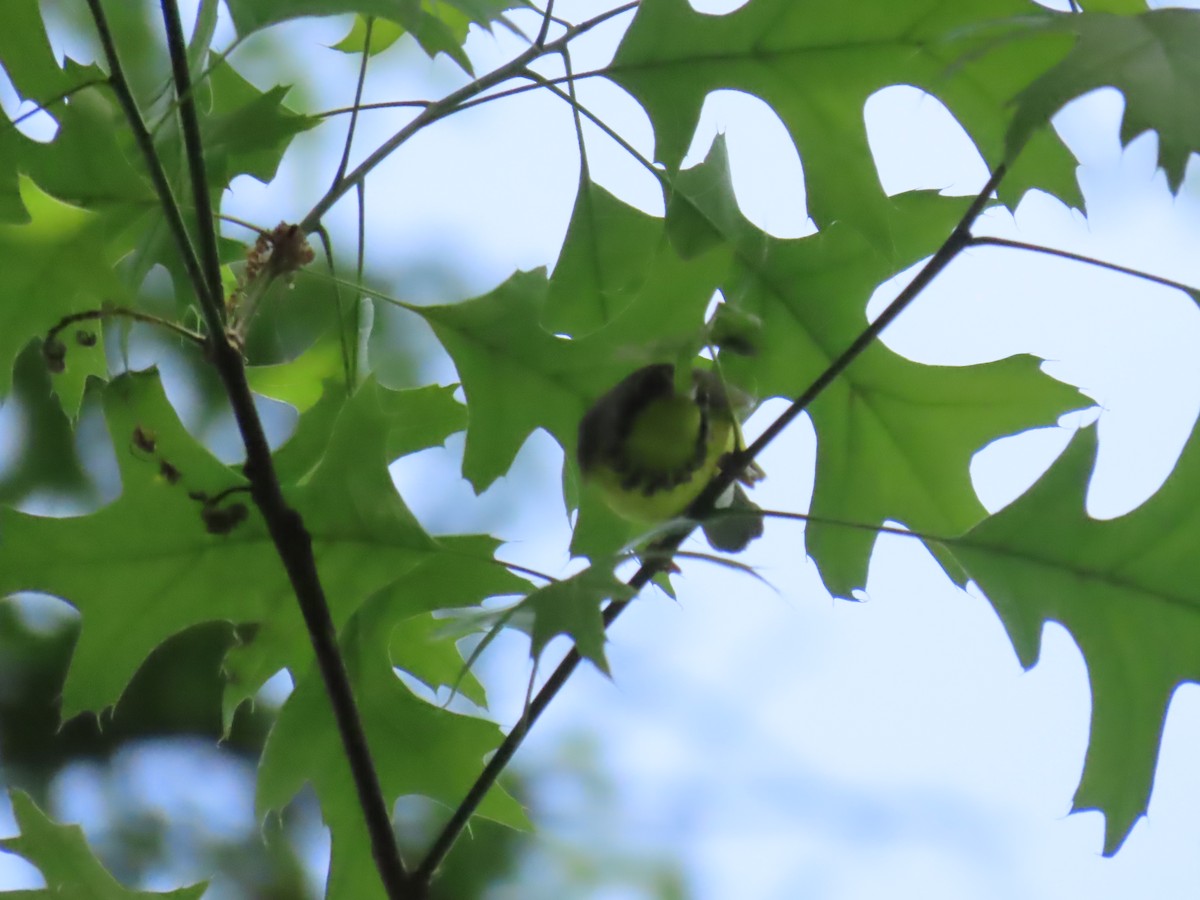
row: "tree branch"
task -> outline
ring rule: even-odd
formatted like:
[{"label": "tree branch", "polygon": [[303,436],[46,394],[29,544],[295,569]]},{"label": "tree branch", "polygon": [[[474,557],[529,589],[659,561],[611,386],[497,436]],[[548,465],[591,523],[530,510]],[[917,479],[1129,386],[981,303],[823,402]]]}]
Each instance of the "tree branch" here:
[{"label": "tree branch", "polygon": [[548,33],[549,27],[553,18],[554,0],[547,0],[547,6],[543,16],[541,25],[533,46],[540,47],[544,46]]},{"label": "tree branch", "polygon": [[191,85],[187,48],[184,38],[177,0],[161,0],[174,84],[179,105],[178,110],[197,220],[197,234],[203,283],[196,287],[214,345],[223,341],[217,335],[223,331],[225,311],[215,224],[199,127]]},{"label": "tree branch", "polygon": [[348,191],[363,181],[376,166],[421,129],[455,112],[462,103],[495,86],[518,75],[540,56],[557,53],[576,37],[612,18],[637,7],[638,2],[631,2],[600,14],[569,29],[557,39],[543,45],[535,44],[505,64],[437,101],[430,103],[415,117],[373,152],[351,172],[328,190],[303,219],[299,226],[306,233],[310,233],[328,210]]},{"label": "tree branch", "polygon": [[[246,451],[245,472],[254,502],[262,515],[301,608],[348,759],[371,840],[373,856],[388,896],[395,900],[414,897],[394,839],[389,812],[370,753],[315,562],[311,537],[298,513],[288,505],[273,466],[270,449],[250,391],[241,354],[223,330],[224,307],[215,232],[197,115],[191,99],[190,76],[178,8],[175,0],[161,0],[193,192],[195,196],[204,267],[196,260],[188,272],[209,327],[209,353],[228,395]],[[163,170],[126,81],[118,74],[119,64],[98,0],[89,0],[108,55],[114,84],[152,173]],[[163,175],[166,192],[159,192],[169,215],[179,214]],[[177,229],[177,240],[183,244],[187,229]]]}]

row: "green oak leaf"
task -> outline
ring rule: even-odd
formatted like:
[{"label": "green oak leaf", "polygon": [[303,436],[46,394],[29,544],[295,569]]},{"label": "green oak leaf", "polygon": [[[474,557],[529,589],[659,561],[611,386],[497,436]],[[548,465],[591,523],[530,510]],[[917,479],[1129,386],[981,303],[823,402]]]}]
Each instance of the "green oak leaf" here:
[{"label": "green oak leaf", "polygon": [[547,282],[543,271],[516,274],[487,295],[452,305],[414,308],[431,326],[455,363],[468,403],[469,417],[462,473],[480,493],[508,469],[520,447],[536,427],[542,427],[574,446],[570,433],[577,428],[592,384],[609,380],[601,373],[607,358],[603,352],[587,353],[574,342],[545,331],[540,324],[545,303]]},{"label": "green oak leaf", "polygon": [[23,437],[15,443],[15,452],[0,471],[0,504],[15,505],[33,493],[70,494],[83,498],[83,503],[96,502],[95,490],[81,464],[70,421],[51,391],[51,377],[39,346],[31,342],[16,359],[13,377],[13,390],[6,402],[13,404],[18,415],[13,431]]},{"label": "green oak leaf", "polygon": [[447,635],[447,621],[432,614],[424,614],[409,617],[398,622],[392,629],[389,653],[393,666],[404,671],[434,691],[444,687],[453,690],[482,708],[486,706],[486,697],[483,685],[469,669],[453,638]]},{"label": "green oak leaf", "polygon": [[355,54],[363,52],[365,48],[370,55],[374,56],[391,47],[406,31],[402,25],[384,18],[373,18],[369,44],[367,40],[367,17],[356,15],[350,31],[331,48],[347,53]]},{"label": "green oak leaf", "polygon": [[200,121],[211,191],[219,195],[237,175],[248,174],[265,183],[273,179],[285,151],[295,136],[319,124],[321,119],[296,113],[286,106],[284,99],[290,89],[286,86],[276,86],[264,92],[259,90],[224,60],[213,66],[207,82],[212,94],[212,104]]},{"label": "green oak leaf", "polygon": [[[18,173],[28,175],[61,199],[82,203],[120,196],[146,201],[152,196],[146,184],[138,179],[119,149],[111,107],[98,90],[79,90],[83,85],[104,83],[106,75],[97,67],[82,67],[69,60],[61,67],[47,37],[37,0],[7,0],[4,9],[4,26],[0,31],[0,67],[6,73],[19,97],[46,108],[58,123],[58,132],[47,145],[26,137],[0,112],[0,222],[21,222],[29,218],[19,195]],[[70,104],[62,101],[70,93]]]},{"label": "green oak leaf", "polygon": [[[284,574],[259,518],[253,514],[226,536],[207,533],[200,503],[188,497],[188,491],[203,491],[210,496],[245,483],[238,473],[217,461],[184,430],[166,398],[156,372],[124,374],[99,390],[121,477],[120,498],[93,514],[69,518],[49,518],[0,509],[0,596],[24,590],[41,591],[67,600],[82,614],[82,625],[63,687],[62,714],[65,720],[85,710],[99,711],[115,703],[142,661],[168,637],[203,621],[250,622],[262,616],[267,595],[291,596]],[[164,460],[181,476],[175,483],[163,471]],[[155,448],[151,454],[144,447],[148,436]],[[234,495],[229,502],[245,502],[245,495]],[[139,427],[144,439],[134,439]]]},{"label": "green oak leaf", "polygon": [[[4,261],[0,274],[0,398],[7,394],[11,385],[14,358],[32,338],[41,337],[66,316],[119,301],[125,294],[112,268],[121,251],[112,244],[113,219],[60,201],[43,192],[33,181],[22,176],[20,184],[22,201],[30,216],[29,223],[17,225],[0,224],[0,256]],[[107,375],[99,327],[91,320],[66,329],[58,336],[66,350],[64,371],[55,375],[53,384],[65,410],[72,419],[78,414],[87,377]],[[94,347],[81,346],[75,337],[80,329],[95,337]]]},{"label": "green oak leaf", "polygon": [[385,455],[389,463],[405,455],[427,448],[441,446],[451,434],[465,430],[468,422],[467,408],[454,397],[458,384],[434,385],[388,392],[381,395],[391,421],[387,434]]},{"label": "green oak leaf", "polygon": [[[471,787],[485,756],[499,745],[503,735],[495,724],[435,707],[414,696],[393,671],[390,647],[422,658],[421,675],[441,682],[453,669],[447,665],[445,654],[454,650],[452,640],[443,644],[441,658],[399,642],[429,631],[420,625],[408,628],[393,598],[380,595],[367,602],[347,624],[340,636],[343,654],[388,807],[399,797],[418,793],[454,807]],[[331,830],[332,846],[326,896],[332,900],[382,897],[360,805],[323,684],[317,672],[310,670],[298,683],[285,704],[267,742],[260,766],[256,801],[260,814],[283,807],[305,783],[311,783],[320,799],[323,815]],[[495,787],[481,803],[477,815],[517,828],[528,828],[528,821],[519,804],[501,789]],[[474,584],[476,600],[489,593],[528,586],[495,567]],[[443,570],[415,592],[429,599],[454,576]]]},{"label": "green oak leaf", "polygon": [[371,54],[381,52],[405,32],[411,33],[430,58],[443,50],[470,74],[473,70],[462,48],[470,23],[488,28],[505,10],[526,5],[525,0],[228,0],[228,6],[238,35],[243,37],[272,24],[303,16],[323,16],[355,13],[356,19],[351,31],[334,47],[345,52],[362,52],[365,39],[365,17],[374,17],[377,21],[372,33]]},{"label": "green oak leaf", "polygon": [[12,790],[10,794],[14,816],[21,833],[15,837],[0,839],[0,847],[25,858],[39,869],[47,884],[46,889],[6,892],[3,896],[13,898],[77,898],[89,900],[132,900],[155,897],[179,900],[198,900],[208,887],[206,882],[168,892],[133,891],[120,884],[104,867],[92,851],[80,827],[76,825],[61,825],[44,814],[24,791]]},{"label": "green oak leaf", "polygon": [[38,0],[7,0],[5,7],[5,28],[0,30],[0,61],[15,90],[22,96],[44,104],[79,85],[59,63],[46,34]]},{"label": "green oak leaf", "polygon": [[[1059,414],[1081,405],[1079,392],[1042,374],[1037,359],[1022,356],[971,367],[926,366],[908,361],[876,341],[810,407],[818,441],[815,483],[805,540],[832,593],[845,596],[864,583],[874,534],[821,522],[821,518],[872,526],[893,519],[925,534],[952,535],[964,532],[986,515],[971,485],[969,467],[974,452],[999,437],[1053,421]],[[762,323],[756,356],[724,356],[726,372],[758,397],[797,397],[850,345],[867,324],[863,309],[876,286],[937,249],[961,217],[968,201],[921,192],[900,195],[889,200],[888,234],[878,244],[848,224],[837,223],[808,238],[782,241],[763,234],[744,219],[733,202],[723,142],[717,141],[706,162],[677,176],[668,221],[682,210],[688,233],[700,234],[700,225],[737,247],[734,270],[723,289],[729,303]]]},{"label": "green oak leaf", "polygon": [[[498,593],[511,593],[524,583],[512,578],[492,557],[496,544],[491,539],[468,536],[433,539],[422,529],[397,492],[386,469],[398,440],[393,436],[396,420],[428,406],[431,398],[448,398],[448,388],[427,388],[392,393],[369,381],[338,411],[327,446],[316,465],[294,486],[285,484],[285,491],[309,529],[322,581],[335,626],[340,627],[369,595],[385,593],[391,608],[407,617],[457,604],[478,604],[483,586],[499,585]],[[229,651],[224,667],[230,678],[223,705],[227,725],[238,705],[251,697],[268,678],[286,666],[298,679],[311,663],[310,637],[291,591],[273,596],[251,639]],[[402,436],[408,450],[419,449],[415,429]],[[426,438],[440,443],[445,434],[438,427],[423,433]]]},{"label": "green oak leaf", "polygon": [[418,13],[421,0],[227,0],[227,5],[235,28],[239,36],[243,38],[254,32],[270,25],[300,17],[354,14],[387,18],[404,23],[410,23]]},{"label": "green oak leaf", "polygon": [[524,602],[534,613],[531,635],[531,654],[535,660],[539,659],[549,640],[559,634],[569,635],[581,657],[590,661],[603,673],[610,674],[604,652],[605,630],[601,614],[601,604],[610,599],[629,600],[634,592],[608,570],[593,566],[567,579],[549,584],[530,595]]},{"label": "green oak leaf", "polygon": [[1146,0],[1088,0],[1082,5],[1087,13],[1103,13],[1126,14],[1131,15],[1140,13],[1145,11],[1147,5]]},{"label": "green oak leaf", "polygon": [[[706,307],[729,262],[722,250],[685,263],[664,239],[660,240],[634,298],[604,327],[576,341],[557,336],[542,327],[548,292],[544,272],[519,273],[487,295],[450,306],[411,306],[412,311],[425,318],[456,364],[468,402],[469,415],[463,473],[480,492],[508,469],[521,445],[536,427],[544,428],[561,444],[569,461],[574,459],[578,425],[588,405],[630,371],[649,362],[673,359],[702,347],[703,319]],[[579,273],[581,285],[589,276]]]},{"label": "green oak leaf", "polygon": [[463,659],[455,644],[461,635],[446,619],[432,617],[431,611],[477,606],[486,599],[504,596],[523,596],[531,590],[530,583],[512,573],[493,558],[501,542],[487,535],[457,535],[438,538],[448,552],[425,563],[407,576],[372,597],[360,612],[360,621],[369,630],[389,637],[384,641],[387,656],[393,666],[406,672],[433,689],[452,687],[481,706],[485,703],[482,686],[464,668]]},{"label": "green oak leaf", "polygon": [[[411,34],[430,58],[444,51],[468,74],[474,75],[473,67],[463,48],[471,22],[463,12],[449,3],[432,0],[421,0],[420,8]],[[409,30],[397,22],[375,18],[370,33],[369,53],[373,56],[389,48]],[[366,44],[366,20],[361,15],[356,17],[350,32],[333,47],[344,52],[361,54]]]},{"label": "green oak leaf", "polygon": [[[874,92],[891,85],[914,85],[938,97],[968,132],[993,168],[1005,159],[1004,134],[1008,101],[1060,58],[1061,42],[1052,36],[1020,42],[1020,48],[981,53],[991,39],[980,25],[1038,9],[1024,0],[922,0],[901,4],[886,0],[863,0],[850,15],[833,15],[822,0],[754,0],[731,14],[718,16],[695,12],[685,0],[644,0],[606,73],[640,100],[656,129],[659,158],[675,171],[690,145],[705,96],[718,89],[736,89],[761,97],[781,117],[799,151],[806,177],[809,212],[818,225],[851,221],[864,230],[886,229],[887,203],[881,192],[863,118],[863,105]],[[1001,197],[1011,206],[1032,185],[1048,190],[1074,205],[1081,204],[1071,156],[1050,133],[1036,135],[1001,187]]]},{"label": "green oak leaf", "polygon": [[98,87],[74,92],[69,103],[55,105],[52,110],[59,127],[52,141],[46,144],[38,143],[0,120],[0,221],[25,222],[31,214],[22,201],[18,174],[28,176],[46,191],[62,200],[97,211],[112,212],[125,220],[153,208],[156,202],[149,184],[131,164],[122,141],[124,124],[118,109]]},{"label": "green oak leaf", "polygon": [[1085,658],[1093,697],[1090,739],[1082,779],[1073,803],[1074,810],[1095,809],[1105,814],[1105,855],[1113,855],[1147,807],[1167,707],[1174,690],[1183,682],[1200,682],[1200,534],[1200,443],[1195,432],[1165,485],[1139,509],[1107,522],[1088,518],[1084,499],[1097,448],[1095,428],[1082,429],[1056,463],[1025,495],[947,546],[986,595],[1003,622],[1023,667],[1030,668],[1038,661],[1043,625],[1054,620],[1070,632]]},{"label": "green oak leaf", "polygon": [[[80,611],[83,624],[63,689],[63,717],[113,705],[142,661],[166,638],[196,624],[216,620],[257,624],[256,639],[240,652],[269,660],[263,679],[285,664],[303,671],[311,654],[296,602],[273,545],[255,510],[226,534],[209,534],[202,516],[203,504],[188,492],[213,496],[245,485],[241,474],[217,461],[185,431],[165,397],[156,373],[123,374],[102,390],[104,411],[121,475],[121,497],[94,514],[72,518],[49,518],[0,509],[0,596],[26,589],[65,598]],[[471,558],[471,548],[440,545],[423,532],[397,495],[387,474],[386,448],[392,432],[388,414],[404,405],[369,383],[341,410],[320,461],[301,486],[288,488],[289,497],[305,517],[335,620],[343,623],[362,600],[435,558],[444,571],[497,564]],[[241,681],[228,689],[251,694],[257,687],[240,669]],[[136,436],[138,428],[154,437],[152,454]],[[250,502],[244,494],[233,493],[220,506]]]},{"label": "green oak leaf", "polygon": [[[449,435],[464,430],[467,423],[467,409],[453,397],[458,385],[428,386],[393,391],[378,387],[378,399],[389,422],[385,444],[385,458],[389,464],[401,457],[427,448],[441,446]],[[334,423],[347,399],[344,384],[339,380],[325,382],[324,391],[316,403],[302,411],[296,430],[275,455],[277,473],[282,483],[300,482],[320,461],[329,443]],[[305,400],[310,396],[306,387],[283,386],[287,364],[279,371],[281,392]],[[303,391],[303,399],[294,393]],[[252,374],[251,383],[258,389]],[[266,396],[275,396],[270,389]]]},{"label": "green oak leaf", "polygon": [[1100,12],[1066,16],[1045,16],[1044,27],[1074,34],[1077,42],[1068,56],[1017,95],[1015,113],[1007,135],[1010,156],[1017,153],[1068,101],[1105,85],[1119,89],[1126,99],[1120,135],[1124,144],[1150,129],[1158,133],[1159,158],[1173,193],[1180,189],[1189,157],[1200,150],[1200,53],[1200,11],[1181,9],[1157,9],[1129,17]]},{"label": "green oak leaf", "polygon": [[[326,383],[344,374],[341,350],[335,341],[319,340],[289,362],[268,365],[247,367],[246,372],[250,387],[257,393],[289,404],[302,413],[313,407],[326,392]],[[330,389],[335,392],[340,390],[343,399],[346,393],[344,384]]]},{"label": "green oak leaf", "polygon": [[583,173],[567,233],[550,281],[542,323],[551,332],[568,334],[578,337],[604,326],[632,301],[645,277],[656,247],[661,243],[663,222],[621,201],[592,181]]}]

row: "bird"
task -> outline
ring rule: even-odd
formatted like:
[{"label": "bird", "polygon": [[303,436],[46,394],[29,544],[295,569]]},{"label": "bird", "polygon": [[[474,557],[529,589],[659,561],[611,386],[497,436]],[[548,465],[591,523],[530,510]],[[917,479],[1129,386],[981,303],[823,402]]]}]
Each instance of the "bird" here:
[{"label": "bird", "polygon": [[[752,406],[752,399],[740,390],[726,385],[717,373],[693,366],[690,379],[682,378],[682,392],[672,362],[647,365],[631,373],[597,399],[580,420],[576,457],[584,480],[598,487],[610,508],[625,519],[644,525],[658,524],[683,514],[717,473],[727,455],[744,449],[738,417]],[[716,515],[701,524],[710,545],[717,551],[740,552],[764,531],[761,515]],[[716,502],[717,509],[759,510],[741,486],[754,484],[763,477],[762,469],[752,462]]]}]

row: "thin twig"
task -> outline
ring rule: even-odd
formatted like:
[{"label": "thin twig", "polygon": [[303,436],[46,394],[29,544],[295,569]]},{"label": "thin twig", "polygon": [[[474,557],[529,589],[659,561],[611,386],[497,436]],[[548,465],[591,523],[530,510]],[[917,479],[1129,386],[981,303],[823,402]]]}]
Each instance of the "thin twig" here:
[{"label": "thin twig", "polygon": [[[349,390],[354,390],[365,375],[364,369],[369,365],[369,360],[364,360],[368,334],[364,336],[364,330],[369,330],[373,315],[373,309],[368,312],[372,318],[364,321],[364,304],[370,302],[361,289],[355,291],[352,307],[351,322],[354,330],[350,337],[350,345],[351,349]],[[365,242],[366,238],[365,185],[360,182],[356,187],[357,236],[356,280],[361,286],[365,275]]]},{"label": "thin twig", "polygon": [[109,24],[100,0],[86,0],[109,68],[109,82],[124,113],[140,151],[190,282],[202,286],[205,282],[198,257],[183,219],[181,210],[144,120],[138,107],[118,56]]},{"label": "thin twig", "polygon": [[[249,35],[245,34],[238,36],[226,49],[217,54],[215,59],[211,61],[209,65],[191,80],[191,90],[194,91],[196,87],[210,78],[217,67],[224,63],[231,54],[242,45]],[[158,120],[150,129],[152,133],[156,135],[166,122],[170,120],[176,113],[178,100],[173,98]],[[167,80],[163,85],[162,89],[151,98],[147,106],[152,108],[157,105],[162,96],[172,88],[173,80]]]},{"label": "thin twig", "polygon": [[[573,673],[582,659],[577,649],[573,646],[527,706],[525,711],[493,755],[436,839],[413,874],[414,881],[424,884],[429,882],[467,824],[471,816],[510,761],[529,730]],[[628,605],[628,601],[614,601],[603,612],[603,623],[606,630]],[[628,582],[635,592],[648,583],[654,571],[644,566]]]},{"label": "thin twig", "polygon": [[366,20],[363,52],[356,84],[354,100],[351,109],[351,115],[341,159],[333,179],[333,185],[337,184],[345,174],[348,166],[364,88],[367,69],[370,57],[370,42],[373,29],[374,17],[367,16]]},{"label": "thin twig", "polygon": [[[532,70],[526,70],[521,76],[531,79],[535,84],[523,87],[527,89],[544,88],[572,106],[577,122],[580,115],[585,117],[645,168],[665,188],[670,187],[666,174],[638,151],[623,137],[599,117],[578,101],[573,90],[573,80],[565,79],[547,79]],[[572,90],[568,93],[557,86],[556,81],[567,81]]]},{"label": "thin twig", "polygon": [[513,572],[528,575],[545,581],[549,584],[558,583],[560,579],[547,573],[505,560],[497,559],[495,561],[504,568]]},{"label": "thin twig", "polygon": [[[859,335],[755,442],[728,462],[684,514],[693,523],[704,518],[720,495],[769,443],[841,374],[948,264],[969,243],[971,227],[1005,174],[1006,168],[1002,163],[989,179],[948,238],[907,287],[888,306],[878,318],[864,329]],[[529,730],[582,661],[579,651],[573,646],[538,692],[484,768],[413,874],[418,883],[428,883],[452,847],[474,812],[518,749]],[[672,555],[695,526],[689,524],[653,543],[646,561],[627,582],[634,595],[669,565]],[[602,612],[606,630],[633,601],[615,599]]]},{"label": "thin twig", "polygon": [[553,18],[554,0],[547,0],[547,6],[544,13],[540,29],[534,42],[534,46],[539,47],[544,46],[548,33],[549,27]]},{"label": "thin twig", "polygon": [[539,56],[557,52],[576,37],[612,18],[636,8],[639,2],[631,2],[596,16],[567,30],[561,37],[542,46],[532,46],[507,63],[431,104],[382,144],[320,199],[303,219],[300,226],[305,233],[310,233],[328,210],[355,185],[363,181],[372,170],[400,146],[425,127],[455,112],[460,105],[487,90],[515,77]]},{"label": "thin twig", "polygon": [[225,221],[255,232],[260,236],[269,237],[272,235],[272,229],[264,228],[246,220],[227,214],[221,213],[216,216],[220,220]]},{"label": "thin twig", "polygon": [[1200,289],[1189,285],[1139,270],[1080,254],[1040,245],[997,237],[981,236],[972,236],[968,243],[969,246],[991,246],[1013,248],[1057,257],[1128,275],[1160,285],[1177,289],[1189,293],[1194,299],[1200,299]]},{"label": "thin twig", "polygon": [[172,71],[179,106],[178,110],[197,220],[197,234],[204,290],[199,290],[199,299],[207,320],[211,339],[217,344],[224,326],[225,308],[222,286],[214,216],[208,185],[206,164],[192,90],[187,48],[184,38],[177,0],[161,0]]},{"label": "thin twig", "polygon": [[336,318],[335,327],[338,335],[346,390],[348,395],[352,392],[354,383],[352,364],[352,352],[348,342],[343,313],[342,286],[351,287],[337,276],[331,237],[324,225],[320,223],[315,231],[321,241],[334,292],[334,313]]},{"label": "thin twig", "polygon": [[109,80],[105,78],[97,78],[88,80],[76,85],[59,95],[49,100],[44,103],[28,98],[34,104],[34,108],[25,113],[18,116],[11,120],[0,123],[0,135],[9,129],[14,129],[23,122],[41,112],[50,113],[50,108],[68,99],[73,95],[88,88],[106,84]]},{"label": "thin twig", "polygon": [[[467,110],[494,100],[501,99],[536,90],[544,85],[540,83],[518,86],[491,94],[476,97],[461,104],[447,115]],[[398,108],[417,108],[424,109],[432,105],[437,101],[419,100],[396,100],[360,104],[359,111],[373,111]],[[597,69],[571,75],[564,75],[544,79],[547,84],[560,84],[592,78],[606,77],[607,69]],[[356,107],[346,106],[311,114],[315,118],[325,118],[352,113]]]},{"label": "thin twig", "polygon": [[109,317],[121,317],[161,327],[185,339],[202,347],[206,344],[206,337],[202,334],[195,332],[176,322],[151,314],[127,308],[114,306],[84,311],[64,316],[46,334],[46,341],[54,340],[60,332],[74,324],[90,320],[102,320]]},{"label": "thin twig", "polygon": [[502,99],[536,90],[544,86],[577,83],[585,79],[607,77],[608,69],[597,69],[571,75],[566,74],[549,78],[533,72],[527,68],[525,72],[519,73],[518,77],[530,77],[537,74],[536,83],[520,85],[490,94],[474,98],[460,105],[454,112],[460,112],[495,100]]},{"label": "thin twig", "polygon": [[328,118],[339,115],[351,114],[357,111],[369,111],[398,108],[417,108],[424,109],[431,105],[434,101],[418,100],[396,100],[394,101],[381,101],[354,106],[340,107],[311,114],[312,118]]},{"label": "thin twig", "polygon": [[[572,116],[575,129],[580,158],[581,176],[581,181],[590,180],[590,169],[587,156],[585,139],[582,126],[581,109],[576,93],[576,84],[572,76],[572,67],[569,48],[564,48],[561,53],[567,80],[569,97],[567,98],[572,110]],[[525,75],[536,81],[542,78],[539,74],[527,69]],[[556,86],[552,90],[562,93]]]}]

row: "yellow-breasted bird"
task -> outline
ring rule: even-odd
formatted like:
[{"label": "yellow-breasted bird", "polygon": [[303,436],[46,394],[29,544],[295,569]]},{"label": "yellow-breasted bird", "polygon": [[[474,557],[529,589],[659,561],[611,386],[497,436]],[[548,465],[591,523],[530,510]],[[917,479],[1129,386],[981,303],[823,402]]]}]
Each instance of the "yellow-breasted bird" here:
[{"label": "yellow-breasted bird", "polygon": [[[725,385],[718,375],[703,369],[692,369],[689,391],[681,392],[677,386],[674,366],[668,362],[639,368],[599,398],[585,414],[580,423],[577,454],[583,478],[600,487],[610,508],[628,520],[646,524],[660,523],[682,514],[718,471],[723,456],[743,448],[738,414],[748,411],[752,401],[743,392]],[[702,525],[710,545],[719,551],[738,552],[763,533],[760,515],[716,516]],[[717,501],[717,508],[759,510],[737,482]],[[747,486],[764,477],[760,468],[752,464],[738,480]]]}]

